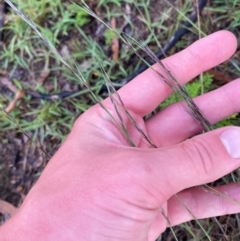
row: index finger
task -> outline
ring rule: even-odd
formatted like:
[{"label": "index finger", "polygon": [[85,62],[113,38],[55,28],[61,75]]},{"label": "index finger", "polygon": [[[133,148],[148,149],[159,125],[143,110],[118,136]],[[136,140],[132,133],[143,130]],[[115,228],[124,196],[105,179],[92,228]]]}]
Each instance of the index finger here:
[{"label": "index finger", "polygon": [[[223,30],[210,35],[197,41],[182,51],[172,56],[167,58],[162,61],[167,68],[177,79],[182,84],[186,83],[201,73],[227,60],[235,52],[237,44],[235,36],[230,32]],[[123,101],[126,108],[141,116],[144,116],[150,113],[164,100],[172,93],[172,89],[162,80],[160,79],[159,75],[150,68],[119,90],[119,93]],[[164,75],[164,71],[159,64],[156,64],[152,67]],[[110,104],[110,98],[106,99],[104,104]]]}]

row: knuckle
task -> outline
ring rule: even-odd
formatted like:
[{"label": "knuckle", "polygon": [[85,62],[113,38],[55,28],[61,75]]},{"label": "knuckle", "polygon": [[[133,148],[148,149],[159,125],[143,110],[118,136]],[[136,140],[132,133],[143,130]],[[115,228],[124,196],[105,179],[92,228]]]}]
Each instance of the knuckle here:
[{"label": "knuckle", "polygon": [[203,143],[201,140],[193,139],[183,144],[183,148],[185,152],[189,158],[191,163],[196,171],[199,175],[209,175],[209,173],[211,173],[215,166],[214,163],[214,156],[210,148],[209,149],[210,144],[206,143]]}]

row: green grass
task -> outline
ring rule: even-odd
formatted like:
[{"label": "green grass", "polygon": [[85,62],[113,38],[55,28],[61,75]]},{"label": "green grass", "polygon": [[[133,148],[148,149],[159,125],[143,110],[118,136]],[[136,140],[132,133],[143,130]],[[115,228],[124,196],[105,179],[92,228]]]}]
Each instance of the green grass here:
[{"label": "green grass", "polygon": [[[90,18],[80,9],[66,1],[62,3],[59,1],[54,2],[48,1],[39,2],[32,0],[28,0],[23,5],[21,1],[12,1],[17,4],[21,3],[19,7],[28,17],[38,25],[42,33],[60,52],[67,48],[67,58],[71,58],[71,62],[77,62],[83,70],[84,76],[95,89],[97,94],[103,82],[98,62],[94,61],[97,59],[103,60],[102,64],[111,80],[120,82],[122,78],[128,76],[132,72],[137,69],[140,63],[134,56],[128,55],[129,52],[127,48],[122,48],[120,54],[118,63],[114,62],[108,54],[110,48],[111,32],[105,30],[100,38],[107,44],[100,45],[92,37],[85,33]],[[62,86],[66,83],[73,89],[79,89],[79,84],[83,88],[76,77],[71,74],[59,61],[55,59],[53,54],[47,50],[33,31],[19,17],[14,14],[8,14],[10,20],[8,24],[5,28],[6,39],[8,40],[1,58],[3,68],[11,71],[17,69],[22,69],[31,76],[15,79],[21,84],[21,88],[28,91],[38,91],[45,94],[52,94],[61,92]],[[20,105],[24,104],[24,111],[14,110],[12,114],[17,123],[26,130],[42,128],[42,126],[52,131],[50,137],[59,138],[61,142],[69,131],[75,118],[89,107],[95,103],[87,93],[80,91],[77,97],[61,101],[57,104],[49,101],[39,101],[37,107],[32,105],[32,101],[30,97],[26,95]],[[116,10],[113,15],[105,2],[100,2],[99,7],[105,16],[106,13],[109,22],[112,17],[123,19],[121,20],[131,22],[123,14],[117,4],[111,3]],[[37,82],[37,77],[46,67],[49,69],[51,74],[43,85]],[[127,61],[131,61],[133,58],[136,63],[135,68],[131,66],[125,69]],[[149,17],[150,15],[147,11],[147,5],[139,2],[139,9],[143,6],[144,11]],[[6,104],[12,99],[2,95],[1,103]],[[147,44],[153,39],[153,32],[144,43]],[[145,25],[146,20],[142,18],[138,23]],[[75,21],[75,18],[80,19],[83,15],[84,22]],[[66,109],[74,109],[71,116]],[[70,124],[65,128],[61,128],[66,122]],[[61,116],[56,124],[55,116]],[[154,29],[151,24],[147,23],[150,28]],[[62,130],[62,134],[58,136],[59,130]],[[47,108],[52,111],[48,114]],[[70,104],[70,108],[65,107]],[[73,38],[69,37],[73,34]]]},{"label": "green grass", "polygon": [[[2,69],[7,70],[11,80],[18,89],[23,89],[25,93],[23,98],[17,105],[10,115],[12,119],[51,155],[65,139],[77,117],[96,102],[89,92],[74,74],[65,67],[54,54],[47,49],[39,38],[30,27],[11,11],[7,15],[7,23],[4,27],[4,44],[0,58]],[[100,60],[108,76],[113,82],[120,83],[123,78],[128,76],[140,66],[141,60],[128,50],[127,46],[122,44],[118,61],[113,61],[111,55],[111,40],[117,36],[69,1],[31,0],[22,1],[14,0],[13,2],[38,26],[42,33],[62,55],[65,60],[79,65],[84,77],[92,88],[94,94],[100,99],[105,98],[98,93],[104,81],[99,63],[95,60]],[[133,1],[100,0],[97,4],[90,0],[88,4],[97,11],[100,17],[110,22],[113,17],[117,19],[117,29],[121,29],[127,26],[130,35],[146,44],[155,52],[164,45],[187,18],[187,14],[192,11],[192,0],[184,1],[184,4],[174,3],[174,8],[162,0],[158,7],[150,1]],[[204,36],[220,29],[228,29],[238,34],[240,26],[240,4],[235,0],[214,0],[204,11],[204,17],[201,21],[201,30]],[[183,225],[174,229],[177,236],[184,237],[188,240],[207,240],[206,233],[214,239],[211,240],[225,240],[218,237],[221,232],[215,222],[209,220],[199,221],[207,233],[202,232],[199,226],[195,221]],[[200,95],[202,88],[206,92],[223,84],[218,82],[208,74],[204,74],[201,83],[198,79],[186,86],[188,91],[192,96]],[[6,116],[0,115],[0,138],[8,144],[8,137],[13,135],[18,138],[22,138],[22,132],[11,123]],[[73,97],[62,100],[45,100],[33,99],[28,93],[32,91],[50,95],[64,91],[80,90]],[[168,54],[172,54],[186,47],[199,38],[199,29],[196,23],[191,30],[191,34],[184,36]],[[236,66],[240,66],[238,54],[231,59],[235,66],[230,61],[222,65],[217,70],[229,74],[234,79],[240,73]],[[6,91],[0,97],[0,104],[6,107],[13,98],[13,93]],[[217,127],[226,125],[239,124],[238,115],[233,116],[218,124]],[[219,218],[220,223],[229,222],[239,228],[238,216],[233,215],[228,218]],[[39,74],[49,69],[50,73],[42,83],[39,82]],[[162,104],[161,108],[176,101],[176,97],[172,96]],[[230,240],[238,240],[238,232],[236,227]],[[131,8],[131,14],[125,14],[127,3]],[[162,238],[161,240],[174,240],[170,233],[167,239]],[[141,56],[146,56],[145,52],[140,50]]]}]

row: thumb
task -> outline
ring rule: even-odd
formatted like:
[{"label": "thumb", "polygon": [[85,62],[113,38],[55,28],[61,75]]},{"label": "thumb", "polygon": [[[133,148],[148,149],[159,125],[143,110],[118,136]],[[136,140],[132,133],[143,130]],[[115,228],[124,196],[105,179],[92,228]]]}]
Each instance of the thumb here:
[{"label": "thumb", "polygon": [[151,150],[151,154],[147,151],[151,161],[149,162],[152,179],[152,185],[159,189],[160,192],[166,194],[166,198],[184,189],[195,186],[214,181],[223,176],[231,172],[240,166],[240,128],[236,127],[226,127],[202,134],[171,147],[161,149]]}]

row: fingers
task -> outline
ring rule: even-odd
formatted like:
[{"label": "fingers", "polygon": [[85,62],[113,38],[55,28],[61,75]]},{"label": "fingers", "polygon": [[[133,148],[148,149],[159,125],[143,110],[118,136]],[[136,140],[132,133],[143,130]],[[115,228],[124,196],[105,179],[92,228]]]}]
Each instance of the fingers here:
[{"label": "fingers", "polygon": [[[154,116],[146,122],[147,133],[154,144],[160,147],[172,145],[180,142],[200,132],[202,129],[198,123],[191,117],[182,103],[176,103],[162,110],[161,112]],[[194,99],[195,102],[202,111],[210,123],[213,124],[222,120],[235,113],[240,111],[239,94],[240,96],[240,78],[218,89],[198,97]]]},{"label": "fingers", "polygon": [[[200,219],[205,218],[219,216],[236,213],[240,212],[240,185],[236,183],[231,184],[225,185],[220,187],[214,188],[217,191],[209,190],[208,188],[200,187],[192,188],[181,192],[171,198],[168,203],[168,217],[171,225],[176,225],[195,219],[191,214],[193,214],[196,219]],[[184,206],[184,205],[190,210],[188,211]],[[185,204],[183,205],[181,203],[181,202]]]},{"label": "fingers", "polygon": [[[227,31],[219,31],[196,42],[181,52],[163,60],[164,64],[181,83],[184,84],[204,71],[217,65],[228,59],[235,51],[237,44],[235,36],[231,33]],[[172,92],[168,85],[164,83],[152,69],[148,69],[128,84],[122,88],[119,92],[125,105],[128,109],[133,111],[137,114],[144,116],[154,110],[158,105],[161,102]],[[154,68],[163,74],[161,67],[155,63]],[[110,99],[105,100],[105,104],[110,104]]]},{"label": "fingers", "polygon": [[[174,146],[167,148],[145,150],[138,149],[138,157],[139,163],[143,163],[146,171],[149,184],[152,193],[161,193],[160,197],[170,198],[174,194],[187,188],[200,185],[214,181],[238,168],[240,165],[240,128],[233,127],[219,129],[200,135]],[[167,200],[159,200],[160,204]],[[150,160],[147,163],[146,160]]]}]

